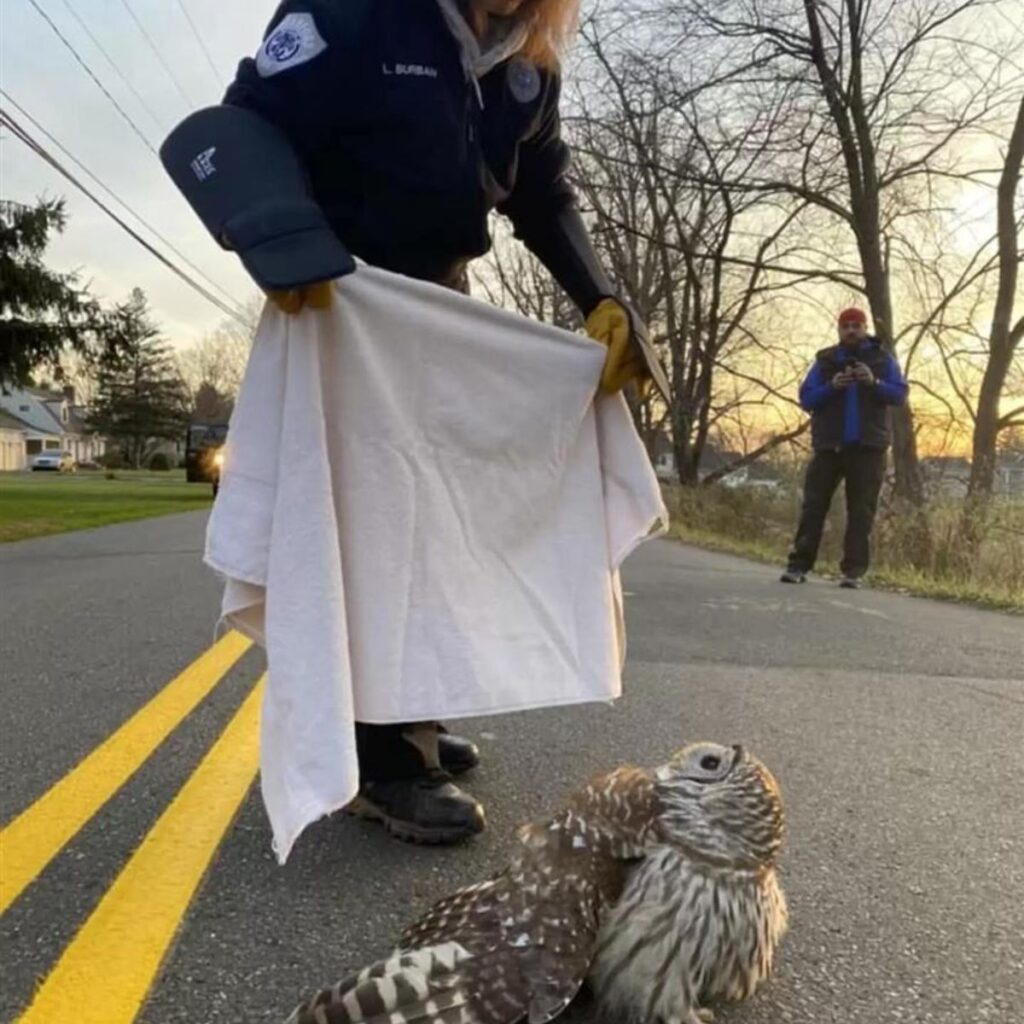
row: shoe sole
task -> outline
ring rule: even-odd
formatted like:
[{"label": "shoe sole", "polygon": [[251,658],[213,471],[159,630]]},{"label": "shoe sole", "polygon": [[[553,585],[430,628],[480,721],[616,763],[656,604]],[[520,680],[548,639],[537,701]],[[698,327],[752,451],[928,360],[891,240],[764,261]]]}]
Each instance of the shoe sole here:
[{"label": "shoe sole", "polygon": [[345,814],[358,819],[381,824],[390,835],[398,840],[412,844],[429,846],[456,845],[466,842],[478,835],[482,830],[427,828],[393,818],[374,804],[358,795],[344,810]]},{"label": "shoe sole", "polygon": [[796,579],[790,579],[780,578],[780,582],[787,584],[794,585],[798,585],[806,583],[806,578]]}]

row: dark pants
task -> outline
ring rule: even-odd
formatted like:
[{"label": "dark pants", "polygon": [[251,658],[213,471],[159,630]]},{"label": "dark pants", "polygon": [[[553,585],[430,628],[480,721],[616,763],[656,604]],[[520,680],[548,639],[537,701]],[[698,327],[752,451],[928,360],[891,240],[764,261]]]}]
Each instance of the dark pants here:
[{"label": "dark pants", "polygon": [[835,493],[841,481],[846,481],[847,520],[842,571],[846,577],[859,578],[867,572],[870,559],[870,538],[886,467],[886,451],[851,446],[838,451],[828,450],[815,452],[807,471],[802,512],[794,548],[789,557],[789,567],[804,572],[810,571],[816,562],[825,522]]},{"label": "dark pants", "polygon": [[385,782],[422,777],[440,769],[438,746],[438,727],[436,723],[418,723],[387,725],[356,723],[357,753],[362,781]]},{"label": "dark pants", "polygon": [[[414,778],[436,771],[440,768],[437,740],[439,726],[435,723],[414,723],[390,725],[378,725],[356,723],[357,752],[362,780],[382,782]],[[436,282],[442,286],[465,294],[469,293],[468,267],[464,264],[453,268],[448,276]]]}]

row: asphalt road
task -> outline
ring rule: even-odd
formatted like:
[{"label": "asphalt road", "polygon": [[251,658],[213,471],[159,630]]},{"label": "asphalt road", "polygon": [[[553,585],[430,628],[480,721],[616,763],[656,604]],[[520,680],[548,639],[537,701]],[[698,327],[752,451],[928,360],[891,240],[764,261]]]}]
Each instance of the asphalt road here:
[{"label": "asphalt road", "polygon": [[[487,759],[471,785],[490,810],[490,831],[470,848],[439,850],[400,847],[373,827],[336,817],[305,834],[285,869],[275,866],[258,794],[252,790],[187,915],[139,1020],[147,1024],[276,1024],[311,990],[387,950],[400,925],[438,896],[502,865],[515,824],[543,813],[588,774],[623,761],[654,762],[696,737],[744,743],[768,761],[782,781],[791,820],[784,875],[793,919],[777,977],[749,1004],[720,1014],[729,1024],[909,1024],[1006,1024],[1021,1019],[1024,987],[1024,619],[881,593],[840,591],[824,583],[784,589],[767,567],[659,541],[640,550],[626,570],[630,637],[626,698],[617,706],[526,714],[469,724]],[[220,587],[199,564],[204,515],[192,514],[0,547],[0,819],[7,823],[34,802],[211,644]],[[260,655],[251,651],[14,903],[0,922],[0,1020],[13,1020],[220,733],[261,671]]]}]

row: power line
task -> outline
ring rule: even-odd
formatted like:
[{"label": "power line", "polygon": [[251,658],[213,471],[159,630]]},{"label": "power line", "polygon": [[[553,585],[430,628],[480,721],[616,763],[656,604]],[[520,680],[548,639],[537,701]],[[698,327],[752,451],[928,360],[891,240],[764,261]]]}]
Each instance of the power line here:
[{"label": "power line", "polygon": [[161,263],[196,291],[224,313],[246,326],[249,326],[240,311],[229,306],[170,260],[139,234],[92,192],[70,171],[23,127],[7,110],[0,108],[0,124],[12,131],[15,136],[70,182]]},{"label": "power line", "polygon": [[82,67],[143,143],[156,156],[157,150],[147,137],[106,88],[88,64],[66,37],[61,32],[52,19],[36,0],[28,0]]},{"label": "power line", "polygon": [[24,117],[89,178],[153,235],[210,285],[218,291],[231,303],[240,307],[241,303],[201,269],[157,229],[108,186],[37,120],[5,90],[0,86],[0,95]]},{"label": "power line", "polygon": [[223,89],[225,84],[222,77],[218,71],[208,48],[203,38],[191,16],[183,0],[176,0],[177,4],[189,26],[206,59],[208,65],[219,87]]},{"label": "power line", "polygon": [[128,0],[121,0],[122,5],[132,19],[153,53],[177,89],[190,111],[196,106],[187,93],[177,77],[130,4]]},{"label": "power line", "polygon": [[166,130],[164,124],[148,103],[122,71],[118,63],[114,60],[86,22],[78,13],[72,5],[71,0],[61,0],[71,15],[106,60],[111,68],[145,111],[161,133]]}]

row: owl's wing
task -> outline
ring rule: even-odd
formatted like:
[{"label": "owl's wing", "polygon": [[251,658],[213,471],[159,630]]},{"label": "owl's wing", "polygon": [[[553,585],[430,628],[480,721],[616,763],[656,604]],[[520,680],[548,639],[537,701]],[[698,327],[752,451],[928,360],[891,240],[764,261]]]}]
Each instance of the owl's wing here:
[{"label": "owl's wing", "polygon": [[399,954],[371,966],[328,989],[323,990],[296,1009],[286,1024],[461,1024],[493,1024],[470,1012],[468,992],[461,983],[460,969],[470,955],[454,942],[440,946]]},{"label": "owl's wing", "polygon": [[523,854],[510,870],[511,889],[508,913],[502,921],[507,941],[521,949],[521,971],[530,995],[529,1024],[546,1024],[560,1015],[574,1000],[587,977],[604,911],[621,896],[629,864],[644,854],[655,820],[655,792],[649,772],[627,766],[596,779],[573,795],[567,809],[542,826],[529,826],[519,833]]},{"label": "owl's wing", "polygon": [[643,855],[654,822],[652,782],[648,774],[637,769],[619,769],[575,794],[566,809],[547,822],[521,829],[516,856],[503,874],[485,883],[469,887],[439,902],[403,935],[397,955],[320,994],[297,1011],[288,1024],[518,1024],[527,1017],[531,1024],[547,1024],[563,1013],[577,995],[587,975],[603,913],[620,896],[630,861]]}]

